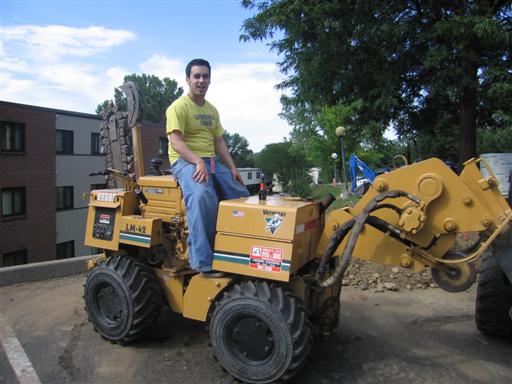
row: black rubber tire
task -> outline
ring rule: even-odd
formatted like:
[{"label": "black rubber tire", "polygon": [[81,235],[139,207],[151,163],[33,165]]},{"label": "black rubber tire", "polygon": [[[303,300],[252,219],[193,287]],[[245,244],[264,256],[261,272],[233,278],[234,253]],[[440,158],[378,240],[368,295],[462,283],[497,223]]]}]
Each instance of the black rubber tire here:
[{"label": "black rubber tire", "polygon": [[497,263],[495,257],[489,252],[484,255],[480,269],[480,277],[478,283],[475,310],[475,319],[478,329],[482,332],[490,336],[512,339],[512,284]]},{"label": "black rubber tire", "polygon": [[107,340],[123,344],[131,342],[143,336],[157,320],[164,302],[164,296],[158,281],[152,269],[139,260],[128,256],[122,256],[116,255],[109,258],[91,271],[86,280],[84,296],[86,309],[90,321],[98,333]]},{"label": "black rubber tire", "polygon": [[231,288],[216,305],[210,324],[210,338],[216,359],[234,377],[244,382],[260,384],[264,383],[283,382],[291,378],[303,367],[310,352],[313,341],[312,328],[308,315],[301,301],[281,288],[262,282],[246,281]]}]

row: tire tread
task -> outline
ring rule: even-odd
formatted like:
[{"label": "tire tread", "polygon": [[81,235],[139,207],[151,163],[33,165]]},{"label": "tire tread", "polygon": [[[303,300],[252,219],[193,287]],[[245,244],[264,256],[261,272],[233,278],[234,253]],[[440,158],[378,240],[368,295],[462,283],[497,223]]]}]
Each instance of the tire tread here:
[{"label": "tire tread", "polygon": [[484,255],[480,269],[480,277],[478,283],[475,310],[475,319],[477,327],[480,331],[490,336],[495,336],[510,339],[512,339],[512,320],[509,313],[512,307],[512,285],[505,274],[498,265],[494,256],[491,252]]},{"label": "tire tread", "polygon": [[[164,302],[162,290],[152,269],[140,260],[134,257],[125,255],[113,255],[104,262],[90,272],[89,277],[96,273],[107,272],[117,274],[124,285],[127,291],[132,304],[133,311],[128,329],[120,335],[114,337],[103,333],[93,321],[94,312],[88,309],[86,304],[86,309],[89,320],[103,337],[114,343],[127,344],[141,338],[149,331],[151,325],[155,323],[159,315]],[[85,290],[87,291],[88,287],[86,282]]]},{"label": "tire tread", "polygon": [[[280,377],[269,379],[271,381],[261,380],[251,380],[251,378],[237,377],[250,383],[281,383],[286,381],[296,375],[306,362],[312,347],[313,341],[312,325],[305,307],[300,300],[290,293],[285,291],[282,287],[276,286],[263,281],[253,281],[249,280],[235,285],[229,290],[225,292],[221,300],[216,303],[216,308],[212,320],[212,325],[215,321],[216,313],[226,304],[238,298],[255,298],[268,306],[272,307],[274,312],[279,314],[288,327],[293,343],[291,360],[288,366],[284,372]],[[212,344],[215,350],[215,339],[211,337]],[[219,356],[214,357],[220,361]],[[211,325],[210,330],[214,329]]]}]

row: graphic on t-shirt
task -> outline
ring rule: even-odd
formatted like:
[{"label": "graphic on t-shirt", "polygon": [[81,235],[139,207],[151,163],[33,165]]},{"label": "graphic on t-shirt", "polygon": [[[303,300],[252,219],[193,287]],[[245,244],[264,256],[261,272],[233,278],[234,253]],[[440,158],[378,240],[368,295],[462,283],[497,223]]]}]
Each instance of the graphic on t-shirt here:
[{"label": "graphic on t-shirt", "polygon": [[200,121],[201,125],[208,127],[212,127],[214,123],[214,117],[213,115],[205,114],[195,114],[194,117],[195,119]]}]

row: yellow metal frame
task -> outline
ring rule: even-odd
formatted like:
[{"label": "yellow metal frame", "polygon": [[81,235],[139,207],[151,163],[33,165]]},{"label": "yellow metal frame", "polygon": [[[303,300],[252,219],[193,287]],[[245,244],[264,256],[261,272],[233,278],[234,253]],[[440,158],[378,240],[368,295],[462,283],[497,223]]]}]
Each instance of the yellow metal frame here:
[{"label": "yellow metal frame", "polygon": [[[335,210],[324,216],[319,203],[308,201],[269,197],[265,202],[255,197],[223,201],[219,206],[213,268],[230,273],[254,278],[287,282],[308,305],[315,307],[319,303],[308,303],[306,292],[309,288],[304,277],[295,272],[315,258],[321,258],[333,233],[342,225],[362,213],[365,206],[378,195],[385,191],[400,190],[410,192],[414,197],[402,197],[383,201],[397,206],[400,210],[380,209],[371,213],[400,230],[400,238],[395,238],[369,225],[364,227],[354,249],[354,257],[389,265],[400,265],[418,272],[428,265],[442,270],[447,264],[470,262],[479,257],[512,220],[512,211],[499,191],[496,179],[491,170],[489,177],[483,177],[478,167],[479,163],[489,168],[484,160],[472,159],[465,163],[463,171],[459,177],[438,159],[428,159],[378,176],[369,190],[355,206]],[[186,233],[186,215],[181,192],[174,178],[170,176],[143,176],[138,181],[149,202],[140,205],[142,216],[134,215],[137,205],[135,193],[127,191],[112,191],[116,197],[111,201],[100,201],[96,198],[101,191],[92,191],[90,198],[85,245],[117,251],[120,243],[147,248],[170,241],[162,235],[164,222],[182,226]],[[162,268],[155,268],[171,309],[187,318],[205,321],[214,302],[233,281],[231,277],[213,279],[204,277],[188,269],[166,262]],[[442,257],[453,247],[457,233],[474,231],[491,233],[477,250],[461,260],[447,260]],[[91,238],[96,207],[112,208],[116,217],[113,240],[109,241]],[[337,294],[339,287],[333,286],[315,294],[320,304]],[[146,243],[120,237],[122,231],[146,238]],[[267,253],[263,262],[255,260],[257,248]],[[346,245],[348,236],[333,254],[340,256]],[[87,263],[92,269],[104,256]],[[273,270],[272,258],[277,259]]]},{"label": "yellow metal frame", "polygon": [[137,215],[120,216],[120,225],[119,242],[144,248],[149,248],[161,243],[162,229],[161,230],[162,222],[160,218],[147,218]]},{"label": "yellow metal frame", "polygon": [[[354,249],[353,255],[359,258],[390,265],[400,265],[418,272],[426,266],[442,267],[446,264],[468,263],[478,258],[507,226],[512,217],[512,212],[507,202],[498,190],[498,183],[488,164],[482,159],[472,159],[466,162],[460,177],[452,172],[441,160],[433,158],[378,176],[370,189],[354,207],[341,209],[332,212],[327,216],[325,228],[317,248],[317,253],[320,258],[332,234],[344,223],[361,213],[364,207],[375,197],[382,192],[396,190],[411,191],[419,200],[416,204],[404,197],[382,201],[404,209],[401,215],[389,209],[376,210],[372,214],[401,229],[403,238],[419,246],[410,246],[368,225],[364,227]],[[482,242],[476,251],[459,260],[447,260],[442,257],[454,246],[456,232],[477,232],[487,231],[491,233],[486,241]],[[490,176],[484,177],[477,166],[481,163],[488,169]],[[347,242],[347,237],[336,250],[335,255],[341,255]],[[438,239],[432,244],[434,235]]]},{"label": "yellow metal frame", "polygon": [[297,199],[288,199],[269,197],[265,200],[259,200],[257,196],[246,198],[222,201],[219,206],[213,265],[214,269],[221,271],[259,278],[287,282],[296,271],[315,257],[315,248],[323,228],[323,217],[320,212],[319,203]]},{"label": "yellow metal frame", "polygon": [[[119,249],[119,239],[121,224],[121,218],[125,215],[131,215],[135,210],[137,204],[137,200],[134,192],[122,190],[96,190],[91,192],[87,216],[87,224],[84,242],[86,246],[116,251]],[[93,237],[93,230],[96,208],[108,208],[113,210],[115,219],[113,230],[113,236],[112,240],[104,240]],[[98,200],[98,197],[107,196],[110,194],[112,197],[112,201],[104,201]]]}]

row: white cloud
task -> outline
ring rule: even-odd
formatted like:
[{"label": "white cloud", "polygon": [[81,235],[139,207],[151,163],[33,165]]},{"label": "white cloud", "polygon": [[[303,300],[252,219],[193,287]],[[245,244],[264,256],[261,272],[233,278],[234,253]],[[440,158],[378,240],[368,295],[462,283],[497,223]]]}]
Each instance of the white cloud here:
[{"label": "white cloud", "polygon": [[113,89],[122,83],[124,75],[131,72],[118,66],[106,68],[99,65],[88,63],[94,61],[94,56],[134,39],[136,35],[132,32],[125,30],[117,30],[94,26],[86,28],[76,28],[53,25],[46,26],[22,25],[23,26],[5,27],[1,30],[3,55],[1,62],[1,87],[0,96],[2,100],[89,113],[93,113],[97,105],[102,101],[113,97]]},{"label": "white cloud", "polygon": [[77,63],[73,65],[69,64],[64,64],[53,66],[43,66],[38,69],[38,75],[25,79],[15,78],[8,74],[2,75],[0,98],[7,101],[66,110],[89,113],[94,113],[96,106],[104,100],[113,98],[114,88],[122,84],[123,78],[128,71],[117,67],[110,68],[103,72],[98,68],[90,65]]},{"label": "white cloud", "polygon": [[1,77],[0,86],[0,98],[5,101],[5,95],[14,95],[22,93],[29,91],[34,87],[36,83],[34,81],[26,79],[18,79],[12,78],[9,74],[5,74]]},{"label": "white cloud", "polygon": [[246,63],[242,64],[221,64],[212,68],[212,80],[207,98],[216,106],[219,111],[224,128],[231,133],[238,133],[249,140],[250,148],[257,153],[267,144],[282,141],[283,137],[287,137],[290,130],[286,122],[278,116],[281,111],[280,97],[282,93],[275,89],[275,85],[280,82],[279,72],[274,64],[264,63]]},{"label": "white cloud", "polygon": [[91,65],[74,63],[75,64],[63,64],[40,67],[38,71],[41,80],[50,83],[55,87],[66,91],[77,90],[81,88],[86,89],[96,85],[97,80],[96,79],[92,72],[93,67]]},{"label": "white cloud", "polygon": [[[273,64],[267,63],[220,64],[212,63],[212,77],[207,99],[213,103],[219,111],[224,128],[230,133],[238,133],[247,139],[252,150],[258,153],[266,144],[282,141],[283,137],[288,136],[289,129],[285,121],[278,116],[281,111],[280,97],[281,93],[275,89],[275,85],[281,81],[277,67]],[[180,86],[187,92],[184,73],[186,64],[182,60],[167,57],[163,55],[155,54],[139,66],[144,73],[153,74],[161,78],[168,77],[177,81]]]},{"label": "white cloud", "polygon": [[[114,61],[105,66],[95,56],[135,39],[136,35],[130,31],[109,29],[102,27],[75,28],[53,25],[45,26],[23,25],[12,27],[4,27],[2,31],[3,55],[1,62],[0,99],[8,101],[80,112],[93,113],[98,104],[113,97],[113,89],[121,84],[125,75],[133,72],[138,67],[142,72],[155,75],[161,78],[168,77],[176,80],[187,91],[184,72],[185,64],[183,60],[154,53],[137,66],[126,68]],[[248,139],[251,149],[256,152],[260,150],[267,144],[281,141],[289,132],[288,124],[277,116],[281,112],[280,93],[274,87],[280,81],[279,72],[274,64],[262,63],[212,63],[212,83],[207,97],[219,110],[224,128],[231,133],[238,133]]]},{"label": "white cloud", "polygon": [[143,73],[150,74],[154,75],[162,79],[168,77],[177,81],[182,86],[184,85],[185,71],[185,65],[182,60],[177,59],[173,59],[159,54],[155,54],[147,60],[139,65],[139,66]]},{"label": "white cloud", "polygon": [[120,67],[112,67],[108,69],[107,69],[106,73],[107,77],[113,81],[117,82],[118,84],[117,86],[121,85],[125,75],[128,74],[128,70],[124,68]]},{"label": "white cloud", "polygon": [[76,28],[59,25],[49,25],[45,26],[31,25],[4,26],[1,32],[6,56],[11,56],[15,54],[12,48],[16,50],[17,54],[22,54],[28,57],[36,57],[42,61],[55,61],[65,56],[72,56],[87,57],[104,52],[114,47],[125,43],[136,38],[136,35],[132,31],[110,29],[100,26],[93,26],[85,28]]},{"label": "white cloud", "polygon": [[2,60],[1,65],[3,70],[6,71],[29,73],[33,71],[33,68],[25,61],[15,57],[2,57]]}]

